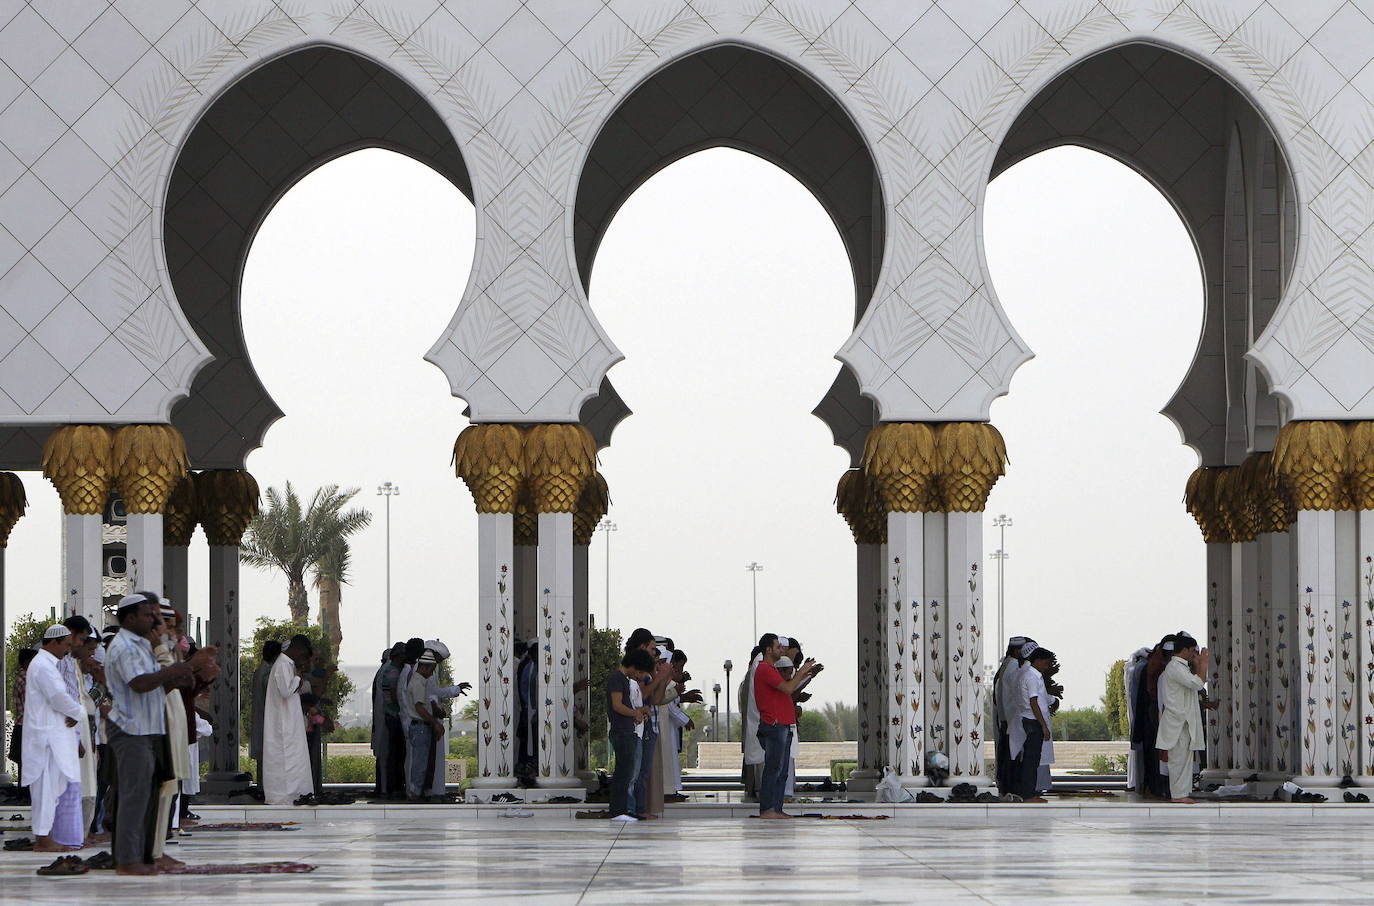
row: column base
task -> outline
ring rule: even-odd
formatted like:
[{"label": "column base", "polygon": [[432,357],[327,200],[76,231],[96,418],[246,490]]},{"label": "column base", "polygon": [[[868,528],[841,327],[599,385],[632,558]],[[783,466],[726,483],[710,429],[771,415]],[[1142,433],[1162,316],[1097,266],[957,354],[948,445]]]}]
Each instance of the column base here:
[{"label": "column base", "polygon": [[209,772],[201,782],[201,791],[197,796],[203,801],[230,801],[237,797],[250,798],[247,793],[252,784],[251,775],[240,771]]},{"label": "column base", "polygon": [[854,770],[846,782],[848,791],[853,792],[871,793],[875,791],[877,783],[881,776],[880,770],[871,768],[864,768]]},{"label": "column base", "polygon": [[503,791],[522,790],[513,775],[498,776],[473,777],[469,783],[470,790],[482,790]]},{"label": "column base", "polygon": [[581,770],[577,772],[577,779],[585,790],[589,792],[596,790],[600,785],[599,777],[595,771],[589,770]]},{"label": "column base", "polygon": [[566,790],[583,788],[584,782],[581,777],[575,775],[562,777],[537,777],[538,787],[532,789],[547,790]]},{"label": "column base", "polygon": [[1342,781],[1343,777],[1332,775],[1320,775],[1316,776],[1295,776],[1291,778],[1293,783],[1305,790],[1323,788],[1338,788]]}]

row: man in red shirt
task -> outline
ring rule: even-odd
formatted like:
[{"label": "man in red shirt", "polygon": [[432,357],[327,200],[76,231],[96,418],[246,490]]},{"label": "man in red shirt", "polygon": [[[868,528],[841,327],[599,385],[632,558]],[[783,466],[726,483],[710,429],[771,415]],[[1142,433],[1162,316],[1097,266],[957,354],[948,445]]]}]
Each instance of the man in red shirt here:
[{"label": "man in red shirt", "polygon": [[757,737],[764,752],[764,766],[759,791],[760,819],[785,819],[793,817],[783,812],[783,801],[796,714],[792,693],[819,668],[813,659],[808,659],[797,668],[790,679],[784,679],[775,665],[786,651],[775,633],[767,633],[758,641],[764,658],[755,671],[753,685],[759,716]]}]

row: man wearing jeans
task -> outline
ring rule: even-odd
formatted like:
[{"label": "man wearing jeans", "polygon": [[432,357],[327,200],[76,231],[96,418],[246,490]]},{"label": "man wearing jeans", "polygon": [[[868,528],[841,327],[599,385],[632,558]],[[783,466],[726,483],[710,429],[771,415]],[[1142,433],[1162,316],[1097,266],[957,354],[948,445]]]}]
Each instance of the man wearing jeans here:
[{"label": "man wearing jeans", "polygon": [[784,679],[775,666],[786,650],[776,634],[768,633],[761,637],[759,646],[763,653],[763,660],[755,670],[753,686],[759,717],[757,738],[764,752],[763,772],[759,790],[759,817],[765,819],[786,819],[792,817],[783,812],[783,800],[796,716],[792,693],[819,668],[813,659],[808,659],[796,670],[790,679]]},{"label": "man wearing jeans", "polygon": [[123,875],[145,875],[157,873],[152,852],[157,835],[166,832],[157,822],[158,799],[153,790],[171,776],[166,738],[165,688],[192,678],[192,667],[185,662],[160,667],[147,636],[158,610],[158,596],[151,592],[139,592],[122,598],[116,615],[121,628],[107,649],[105,671],[112,707],[107,719],[108,744],[115,764],[115,782],[112,794],[114,835],[113,846],[117,873]]},{"label": "man wearing jeans", "polygon": [[1049,719],[1049,699],[1043,674],[1052,667],[1056,656],[1046,649],[1036,647],[1027,657],[1018,679],[1017,708],[1020,725],[1010,727],[1009,742],[1012,755],[1016,759],[1014,792],[1027,802],[1042,803],[1048,801],[1038,795],[1039,771],[1045,741],[1051,738]]},{"label": "man wearing jeans", "polygon": [[407,792],[411,801],[426,801],[425,792],[430,784],[429,764],[435,740],[442,731],[442,725],[432,712],[428,691],[428,678],[436,669],[437,659],[433,652],[426,650],[418,657],[414,671],[410,674],[408,696],[412,704],[412,720],[408,728],[409,769],[407,779]]},{"label": "man wearing jeans", "polygon": [[639,807],[633,792],[640,770],[642,740],[649,708],[643,704],[641,682],[654,668],[653,658],[645,650],[635,648],[626,652],[620,667],[610,672],[607,682],[607,708],[610,743],[615,756],[615,768],[611,783],[610,812],[612,821],[636,822]]}]

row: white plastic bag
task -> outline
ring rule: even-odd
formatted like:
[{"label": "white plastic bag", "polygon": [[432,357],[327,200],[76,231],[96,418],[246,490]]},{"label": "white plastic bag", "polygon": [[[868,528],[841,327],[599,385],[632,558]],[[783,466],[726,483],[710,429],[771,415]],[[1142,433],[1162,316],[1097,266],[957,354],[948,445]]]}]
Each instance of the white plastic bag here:
[{"label": "white plastic bag", "polygon": [[883,775],[876,787],[876,801],[896,803],[912,801],[915,797],[902,786],[898,777],[889,765],[883,768]]}]

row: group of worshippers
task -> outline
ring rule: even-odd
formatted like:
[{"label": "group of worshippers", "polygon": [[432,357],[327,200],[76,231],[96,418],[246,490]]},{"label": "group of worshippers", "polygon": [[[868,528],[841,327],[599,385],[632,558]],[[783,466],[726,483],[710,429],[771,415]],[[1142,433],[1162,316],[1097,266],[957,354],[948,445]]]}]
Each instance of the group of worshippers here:
[{"label": "group of worshippers", "polygon": [[1064,689],[1052,678],[1060,671],[1056,655],[1027,636],[1013,636],[993,679],[993,712],[997,733],[995,748],[995,774],[999,794],[1004,800],[1043,803],[1047,801],[1041,794],[1051,788],[1050,766],[1055,761],[1051,718],[1058,710]]},{"label": "group of worshippers", "polygon": [[1138,649],[1126,663],[1123,673],[1130,726],[1131,755],[1128,767],[1128,787],[1142,796],[1192,804],[1193,781],[1205,749],[1202,709],[1215,709],[1218,703],[1208,697],[1204,686],[1210,663],[1210,653],[1191,635],[1183,631],[1165,636],[1154,647]]},{"label": "group of worshippers", "polygon": [[669,637],[657,636],[647,628],[637,628],[628,638],[620,667],[607,674],[606,697],[610,744],[615,763],[610,785],[609,815],[611,820],[625,822],[656,819],[662,815],[664,802],[684,802],[687,797],[682,793],[681,754],[684,739],[696,726],[681,706],[703,702],[701,691],[685,687],[692,675],[686,670],[687,656]]},{"label": "group of worshippers", "polygon": [[440,685],[439,668],[450,656],[448,645],[437,639],[425,640],[417,637],[396,644],[382,653],[382,662],[371,684],[372,715],[371,746],[376,757],[376,792],[380,798],[438,804],[449,800],[446,785],[446,757],[449,749],[448,724],[450,701],[466,694],[471,684]]},{"label": "group of worshippers", "polygon": [[265,803],[275,805],[316,804],[323,793],[323,737],[333,728],[326,709],[332,703],[325,693],[330,678],[337,670],[304,634],[294,634],[285,646],[278,640],[265,640],[260,651],[261,659],[252,679],[252,726],[249,750],[258,767],[258,784]]},{"label": "group of worshippers", "polygon": [[16,682],[16,732],[21,782],[30,789],[34,851],[67,852],[112,841],[114,868],[120,874],[149,875],[182,864],[163,853],[164,842],[186,813],[182,806],[198,789],[199,768],[198,741],[212,730],[196,707],[218,675],[214,647],[197,648],[184,632],[184,616],[152,592],[136,592],[119,600],[115,625],[97,636],[86,618],[75,615],[46,629],[33,655],[23,659],[22,683]]},{"label": "group of worshippers", "polygon": [[739,709],[743,720],[743,762],[742,775],[746,800],[757,800],[760,818],[770,819],[791,818],[784,810],[785,799],[794,795],[799,741],[796,729],[803,705],[812,695],[804,690],[824,667],[813,659],[803,657],[802,644],[797,638],[765,633],[751,653],[749,666],[738,690]]}]

